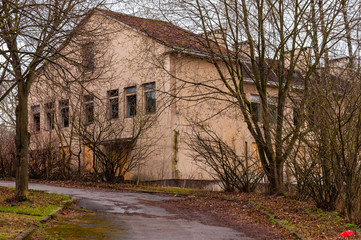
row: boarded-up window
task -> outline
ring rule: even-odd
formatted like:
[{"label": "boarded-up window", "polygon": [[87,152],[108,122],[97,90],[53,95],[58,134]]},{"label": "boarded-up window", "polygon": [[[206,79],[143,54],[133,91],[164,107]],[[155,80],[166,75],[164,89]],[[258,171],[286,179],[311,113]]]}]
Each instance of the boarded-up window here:
[{"label": "boarded-up window", "polygon": [[[256,143],[252,143],[252,157],[254,161],[256,161],[258,166],[260,167],[262,166],[261,164],[260,157],[257,145]],[[275,155],[276,148],[275,144],[272,144],[272,147]]]},{"label": "boarded-up window", "polygon": [[253,162],[256,162],[257,164],[257,166],[261,166],[260,158],[257,145],[256,143],[252,143],[252,158]]},{"label": "boarded-up window", "polygon": [[94,154],[93,150],[89,147],[90,146],[84,145],[83,152],[83,161],[84,169],[87,171],[92,171],[93,167],[93,162]]},{"label": "boarded-up window", "polygon": [[108,159],[112,164],[114,166],[117,168],[116,175],[122,175],[124,176],[124,180],[129,180],[129,172],[127,171],[129,166],[128,149],[126,148],[126,144],[123,143],[125,142],[117,141],[113,141],[115,142],[110,142],[106,144],[104,144],[104,148],[107,155]]}]

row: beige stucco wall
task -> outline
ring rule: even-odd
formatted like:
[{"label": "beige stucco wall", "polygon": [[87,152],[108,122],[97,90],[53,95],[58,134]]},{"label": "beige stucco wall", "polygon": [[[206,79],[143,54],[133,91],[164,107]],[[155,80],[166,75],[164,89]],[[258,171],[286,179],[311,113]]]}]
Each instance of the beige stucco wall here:
[{"label": "beige stucco wall", "polygon": [[[162,67],[169,68],[169,56],[160,56],[166,48],[142,34],[103,16],[97,15],[90,20],[91,25],[93,20],[95,25],[102,23],[102,41],[95,40],[96,52],[101,54],[102,58],[96,59],[96,65],[104,67],[101,73],[87,74],[89,79],[96,78],[88,83],[83,83],[81,87],[76,83],[71,85],[71,93],[61,87],[65,83],[60,79],[56,78],[50,80],[41,78],[32,86],[29,104],[30,109],[29,114],[29,128],[31,133],[32,119],[31,106],[41,104],[41,132],[33,133],[32,140],[33,149],[39,139],[49,139],[50,132],[45,130],[45,117],[44,104],[48,102],[55,102],[56,118],[59,123],[59,99],[70,99],[70,111],[72,115],[79,114],[81,107],[80,96],[92,93],[96,96],[95,103],[95,115],[106,115],[107,103],[107,91],[117,89],[119,93],[119,120],[111,120],[121,122],[127,127],[120,138],[126,138],[137,118],[149,117],[144,115],[144,103],[143,84],[156,82],[156,96],[157,112],[151,116],[158,118],[150,129],[146,131],[139,142],[139,146],[150,141],[154,142],[150,155],[142,163],[141,167],[133,170],[131,174],[131,178],[139,174],[142,178],[153,179],[172,178],[171,165],[171,160],[173,156],[172,145],[172,138],[171,117],[169,101],[169,94],[163,94],[169,92],[170,86],[170,76],[162,69],[153,63],[155,59],[162,61]],[[137,90],[137,117],[125,118],[125,88],[135,86]],[[57,128],[50,134],[56,137],[60,131],[69,142],[72,125],[67,128]],[[72,146],[75,152],[82,148],[74,138]],[[59,84],[51,84],[55,81]]]},{"label": "beige stucco wall", "polygon": [[[127,129],[120,138],[126,138],[135,118],[125,118],[125,87],[137,86],[137,95],[138,117],[144,117],[144,97],[142,85],[146,83],[156,82],[156,98],[157,103],[156,122],[146,131],[139,143],[139,147],[152,141],[151,154],[145,158],[141,165],[130,172],[130,179],[139,176],[143,179],[166,179],[178,177],[184,179],[211,179],[206,167],[197,165],[193,160],[187,146],[187,136],[191,131],[189,120],[206,123],[227,143],[235,149],[237,154],[241,156],[246,154],[250,157],[254,140],[249,132],[239,109],[227,101],[209,100],[188,101],[188,96],[196,97],[199,93],[207,93],[207,90],[184,82],[212,81],[212,84],[219,84],[217,70],[206,59],[198,56],[168,54],[169,49],[144,35],[130,28],[101,15],[95,15],[90,21],[90,25],[102,23],[102,40],[94,39],[96,50],[102,57],[97,59],[96,66],[102,66],[101,74],[96,73],[84,75],[90,79],[96,75],[94,80],[80,85],[76,83],[71,84],[72,93],[60,87],[64,85],[63,79],[55,78],[51,81],[41,78],[33,85],[31,92],[29,106],[41,104],[41,132],[32,135],[32,145],[38,137],[49,138],[49,131],[45,131],[45,121],[44,104],[51,101],[56,102],[57,118],[59,118],[58,99],[71,99],[70,114],[80,115],[81,103],[80,98],[83,94],[92,93],[96,96],[95,105],[95,113],[101,115],[106,115],[107,91],[117,89],[119,90],[119,120]],[[51,133],[56,137],[61,133],[65,140],[61,145],[67,146],[70,141],[72,128],[72,124],[69,128],[57,128]],[[253,83],[245,84],[245,90],[250,100],[252,94],[257,95],[257,91]],[[77,154],[83,147],[75,136],[71,146]],[[270,86],[269,92],[271,96],[276,94],[276,89]],[[32,123],[31,109],[29,113],[30,127]],[[77,167],[76,158],[72,164]],[[178,95],[175,100],[172,95]],[[83,161],[83,154],[79,155]],[[51,84],[55,81],[59,84]]]},{"label": "beige stucco wall", "polygon": [[[209,173],[210,169],[195,163],[192,158],[187,146],[187,137],[192,131],[190,125],[193,121],[207,125],[211,129],[225,142],[242,158],[252,158],[255,150],[254,146],[255,142],[248,129],[239,106],[231,103],[234,99],[211,92],[208,88],[187,83],[201,82],[216,86],[221,89],[225,90],[215,66],[208,62],[206,58],[198,56],[182,55],[173,55],[172,60],[173,72],[176,77],[175,87],[181,99],[176,103],[174,117],[174,129],[179,130],[179,147],[177,169],[179,170],[181,178],[210,179]],[[249,83],[245,83],[244,89],[246,96],[250,101],[252,95],[258,95],[257,89],[250,78]],[[270,86],[268,92],[270,97],[277,97],[277,88]],[[222,71],[227,78],[227,70],[222,68]],[[219,63],[220,67],[224,67],[223,63]]]}]

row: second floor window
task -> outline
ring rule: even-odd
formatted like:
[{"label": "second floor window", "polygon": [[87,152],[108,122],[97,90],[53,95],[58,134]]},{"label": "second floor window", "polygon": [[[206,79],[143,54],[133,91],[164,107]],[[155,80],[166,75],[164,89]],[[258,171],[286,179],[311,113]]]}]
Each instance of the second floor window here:
[{"label": "second floor window", "polygon": [[135,87],[130,87],[125,89],[126,97],[126,117],[131,117],[136,115],[137,100],[136,91],[136,87],[134,86]]},{"label": "second floor window", "polygon": [[268,100],[269,111],[270,119],[270,123],[276,124],[277,122],[277,115],[278,117],[277,110],[277,98],[273,97],[269,97]]},{"label": "second floor window", "polygon": [[35,132],[39,132],[40,130],[40,105],[35,105],[37,106],[32,106],[32,117],[33,115],[32,122],[32,130]]},{"label": "second floor window", "polygon": [[155,83],[151,83],[143,85],[144,89],[144,95],[145,109],[145,113],[147,114],[154,113],[156,110],[156,96],[155,87]]},{"label": "second floor window", "polygon": [[60,119],[61,127],[69,127],[69,100],[61,100],[60,102],[59,100],[60,117]]},{"label": "second floor window", "polygon": [[45,130],[49,131],[50,130],[54,129],[55,125],[54,118],[55,113],[55,109],[54,102],[50,102],[45,104],[45,118],[46,116]]},{"label": "second floor window", "polygon": [[260,101],[260,97],[256,95],[251,95],[251,113],[253,118],[255,118],[256,122],[260,122],[261,118],[261,112]]},{"label": "second floor window", "polygon": [[93,42],[90,42],[83,45],[82,46],[82,61],[84,68],[85,71],[90,72],[94,70],[95,64],[95,55],[94,51],[95,49],[94,45],[95,46]]},{"label": "second floor window", "polygon": [[109,107],[109,115],[110,119],[117,119],[119,116],[119,92],[117,88],[116,90],[114,90],[108,91]]},{"label": "second floor window", "polygon": [[85,95],[83,98],[84,106],[85,120],[85,124],[90,124],[94,122],[94,96],[92,95]]}]

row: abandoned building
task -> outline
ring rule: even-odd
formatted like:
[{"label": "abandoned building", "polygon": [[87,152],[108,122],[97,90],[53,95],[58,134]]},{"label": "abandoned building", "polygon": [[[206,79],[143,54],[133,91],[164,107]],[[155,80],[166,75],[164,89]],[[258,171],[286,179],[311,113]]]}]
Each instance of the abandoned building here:
[{"label": "abandoned building", "polygon": [[[235,106],[217,102],[216,98],[212,99],[193,101],[188,99],[207,93],[195,85],[187,85],[187,82],[211,81],[218,78],[217,70],[207,59],[207,50],[202,46],[203,37],[167,22],[131,16],[106,10],[96,9],[84,24],[91,26],[97,25],[103,34],[99,37],[81,39],[80,47],[76,52],[82,60],[82,70],[73,70],[78,73],[78,81],[66,81],[67,74],[57,76],[61,72],[52,69],[42,74],[32,88],[29,105],[29,127],[31,134],[31,148],[34,150],[51,145],[61,156],[64,171],[87,173],[100,166],[99,161],[110,160],[105,165],[111,165],[113,173],[103,168],[104,174],[122,175],[125,179],[159,180],[164,179],[212,179],[205,166],[201,166],[192,159],[192,154],[187,146],[187,138],[192,132],[192,123],[201,122],[205,124],[220,136],[225,142],[234,147],[236,152],[247,160],[256,154],[256,144],[243,119],[242,114],[235,110]],[[254,110],[254,113],[259,120],[262,113],[256,88],[251,79],[245,86],[245,90]],[[277,103],[277,87],[271,84],[269,88],[269,105]],[[123,164],[111,163],[112,157],[121,160]],[[109,149],[104,153],[94,154],[100,149]],[[127,153],[127,148],[132,148],[131,152]],[[289,114],[294,115],[291,108]]]}]

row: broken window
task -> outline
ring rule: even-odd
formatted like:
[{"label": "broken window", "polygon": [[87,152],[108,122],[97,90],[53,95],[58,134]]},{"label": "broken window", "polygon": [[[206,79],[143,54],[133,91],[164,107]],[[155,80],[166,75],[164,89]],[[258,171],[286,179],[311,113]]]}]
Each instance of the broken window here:
[{"label": "broken window", "polygon": [[39,132],[40,130],[40,105],[35,105],[37,106],[32,106],[32,113],[33,117],[32,126],[32,130],[35,132]]},{"label": "broken window", "polygon": [[85,124],[90,124],[94,122],[94,95],[85,95],[83,98],[84,104],[85,120]]},{"label": "broken window", "polygon": [[49,131],[50,130],[54,129],[55,125],[54,118],[55,113],[54,102],[50,102],[45,104],[45,118],[46,116],[45,130]]},{"label": "broken window", "polygon": [[60,117],[60,119],[61,127],[66,128],[64,127],[69,127],[69,100],[61,100],[60,102],[59,100]]},{"label": "broken window", "polygon": [[114,90],[108,91],[109,107],[109,115],[110,119],[117,119],[119,116],[119,92],[117,88],[116,90]]},{"label": "broken window", "polygon": [[144,89],[144,95],[145,109],[145,113],[147,114],[154,113],[156,110],[156,98],[155,87],[155,83],[150,83],[143,85]]},{"label": "broken window", "polygon": [[134,86],[135,87],[130,87],[125,89],[126,95],[126,117],[136,116],[136,107],[137,102],[136,93],[136,87]]}]

